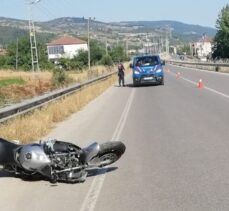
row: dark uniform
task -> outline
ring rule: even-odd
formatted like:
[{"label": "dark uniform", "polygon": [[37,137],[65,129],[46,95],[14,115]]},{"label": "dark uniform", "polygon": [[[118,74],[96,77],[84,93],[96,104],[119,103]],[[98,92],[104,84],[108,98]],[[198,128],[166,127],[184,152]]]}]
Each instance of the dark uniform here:
[{"label": "dark uniform", "polygon": [[122,83],[122,86],[125,86],[125,69],[123,65],[123,64],[120,63],[118,66],[118,75],[119,81],[119,85],[120,87]]}]

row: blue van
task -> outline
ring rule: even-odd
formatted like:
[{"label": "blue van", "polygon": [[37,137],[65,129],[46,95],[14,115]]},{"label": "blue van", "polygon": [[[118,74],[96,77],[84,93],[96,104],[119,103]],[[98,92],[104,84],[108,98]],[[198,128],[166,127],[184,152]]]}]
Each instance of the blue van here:
[{"label": "blue van", "polygon": [[132,68],[133,72],[133,85],[135,86],[143,84],[157,84],[164,85],[164,76],[163,65],[165,65],[165,62],[162,62],[159,56],[160,55],[145,55],[143,56],[137,56],[133,58],[133,63],[129,65]]}]

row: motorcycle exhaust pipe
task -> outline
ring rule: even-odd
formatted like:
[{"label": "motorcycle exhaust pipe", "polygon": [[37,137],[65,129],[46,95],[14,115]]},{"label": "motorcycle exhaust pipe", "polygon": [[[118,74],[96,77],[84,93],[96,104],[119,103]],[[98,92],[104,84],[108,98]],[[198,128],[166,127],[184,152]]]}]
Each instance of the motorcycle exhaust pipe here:
[{"label": "motorcycle exhaust pipe", "polygon": [[81,170],[85,168],[85,166],[82,166],[78,167],[70,168],[62,170],[57,170],[53,172],[55,173],[59,174],[58,173],[68,172],[74,170]]}]

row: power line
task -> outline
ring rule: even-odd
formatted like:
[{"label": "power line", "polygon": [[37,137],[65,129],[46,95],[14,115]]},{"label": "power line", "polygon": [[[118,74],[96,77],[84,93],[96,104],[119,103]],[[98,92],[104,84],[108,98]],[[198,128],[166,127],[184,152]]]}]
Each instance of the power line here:
[{"label": "power line", "polygon": [[[59,3],[56,2],[56,1],[52,3],[52,7],[47,6],[47,3],[46,5],[44,0],[43,2],[37,5],[37,9],[39,7],[40,10],[42,10],[41,14],[43,15],[45,12],[46,16],[47,16],[52,19],[56,18],[57,14],[57,12],[55,11],[57,11],[61,10],[60,11],[64,8],[62,7],[61,6],[60,8]],[[58,15],[59,17],[59,12]],[[50,5],[50,2],[49,3]]]},{"label": "power line", "polygon": [[39,65],[38,54],[37,47],[36,36],[34,23],[32,17],[32,6],[37,3],[41,1],[39,0],[26,0],[26,4],[28,5],[29,21],[29,30],[30,38],[31,54],[32,70],[35,71],[35,70],[39,71]]},{"label": "power line", "polygon": [[49,19],[54,19],[56,15],[55,12],[52,11],[41,4],[40,3],[37,7],[37,9],[39,9],[42,15],[44,15]]}]

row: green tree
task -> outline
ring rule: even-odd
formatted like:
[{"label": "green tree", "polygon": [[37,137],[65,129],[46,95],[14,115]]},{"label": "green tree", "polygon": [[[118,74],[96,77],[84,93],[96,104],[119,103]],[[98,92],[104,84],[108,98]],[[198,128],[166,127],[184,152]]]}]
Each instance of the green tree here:
[{"label": "green tree", "polygon": [[[105,47],[99,42],[95,40],[91,40],[90,45],[90,59],[91,65],[99,64],[105,55]],[[88,64],[88,51],[82,50],[80,50],[76,56],[71,60],[72,68],[75,69],[81,69],[87,66]]]},{"label": "green tree", "polygon": [[6,56],[0,56],[0,67],[4,68],[8,68],[7,64],[9,63],[8,60],[9,58]]},{"label": "green tree", "polygon": [[116,62],[121,62],[126,60],[126,54],[124,48],[120,45],[116,46],[115,46],[111,49],[110,54],[112,58],[113,61]]},{"label": "green tree", "polygon": [[215,45],[214,43],[213,54],[213,58],[229,58],[229,5],[227,4],[221,11],[219,15],[216,23],[216,27],[218,30],[216,35],[214,39]]},{"label": "green tree", "polygon": [[[30,69],[31,61],[30,54],[30,49],[29,38],[28,40],[24,37],[25,38],[21,38],[18,42],[18,67],[22,69],[28,70]],[[17,46],[16,42],[11,42],[7,47],[7,51],[8,61],[7,66],[8,64],[11,68],[15,68],[16,60],[16,50]]]},{"label": "green tree", "polygon": [[103,57],[106,53],[105,48],[102,44],[95,40],[93,40],[90,42],[90,46],[91,60],[91,64],[97,64]]},{"label": "green tree", "polygon": [[87,66],[88,64],[88,51],[82,50],[81,49],[78,53],[78,55],[73,59],[77,62],[75,63],[80,63],[84,66]]},{"label": "green tree", "polygon": [[[10,43],[7,47],[7,58],[5,61],[5,66],[10,66],[11,68],[15,68],[16,60],[16,50],[18,46],[18,66],[20,69],[27,70],[31,70],[31,56],[30,41],[29,37],[24,37],[20,39],[19,38],[18,44],[15,42]],[[53,68],[53,67],[52,63],[48,61],[46,44],[44,43],[37,43],[38,55],[40,68],[43,69],[48,69]]]}]

